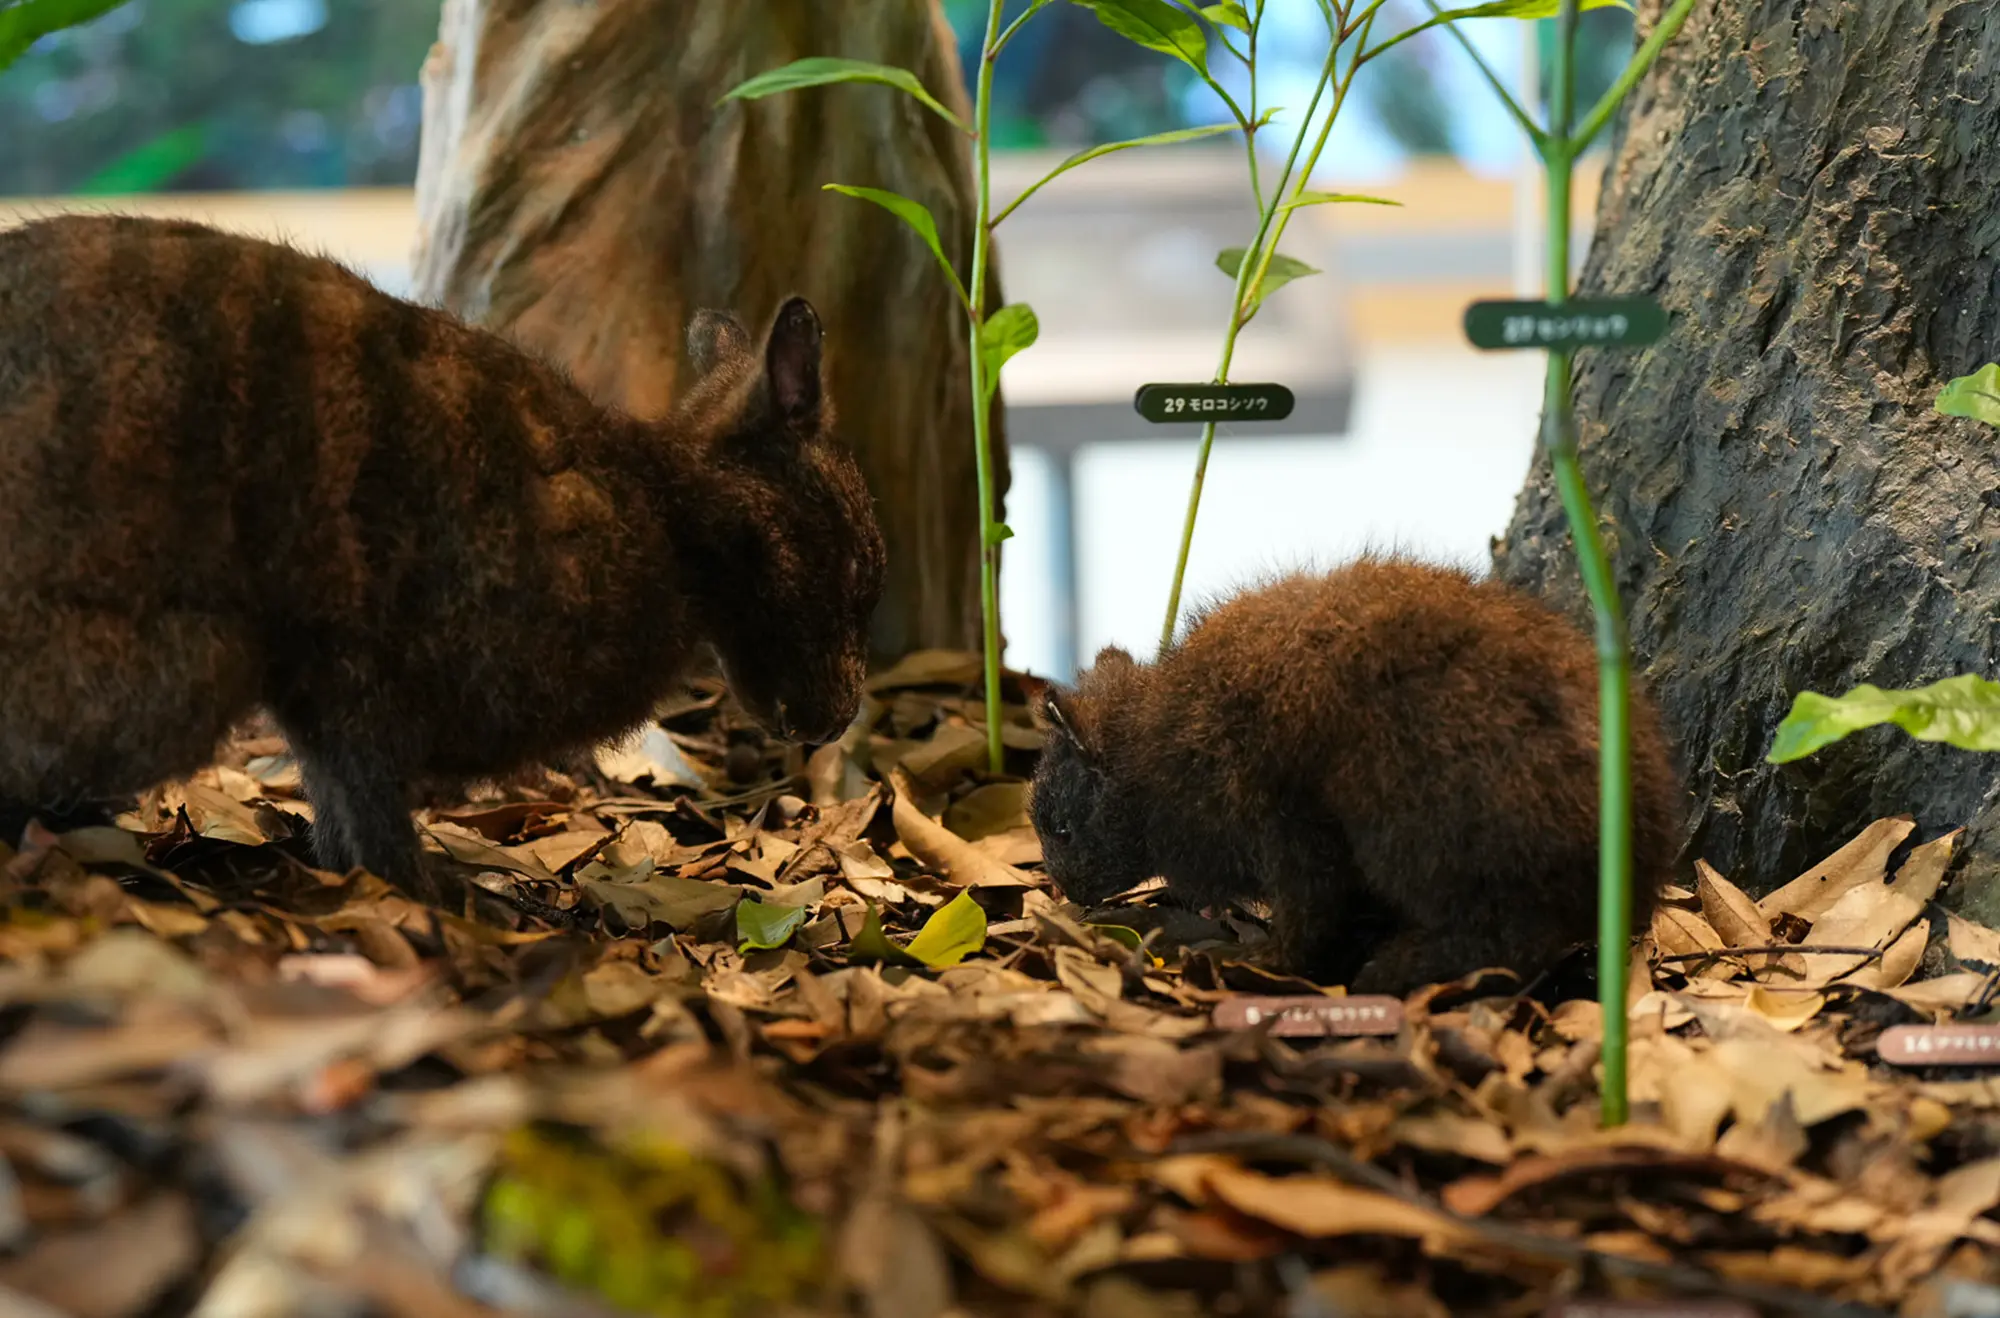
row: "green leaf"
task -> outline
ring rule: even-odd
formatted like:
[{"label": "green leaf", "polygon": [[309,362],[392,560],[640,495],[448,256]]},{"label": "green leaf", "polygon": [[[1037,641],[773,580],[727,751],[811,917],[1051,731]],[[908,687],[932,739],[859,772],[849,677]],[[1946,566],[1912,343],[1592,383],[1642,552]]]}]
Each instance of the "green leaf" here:
[{"label": "green leaf", "polygon": [[[1560,0],[1487,0],[1487,2],[1463,8],[1444,11],[1440,16],[1441,21],[1451,21],[1462,18],[1505,17],[1532,20],[1556,17],[1560,8]],[[1636,13],[1630,0],[1583,0],[1578,9],[1587,10],[1610,7],[1620,7]]]},{"label": "green leaf", "polygon": [[807,912],[804,906],[770,905],[745,897],[736,907],[736,925],[740,951],[773,949],[783,946],[806,919]]},{"label": "green leaf", "polygon": [[1402,206],[1400,201],[1370,195],[1305,191],[1282,203],[1278,210],[1285,211],[1316,205],[1353,203],[1391,206]]},{"label": "green leaf", "polygon": [[1180,60],[1207,79],[1207,39],[1199,23],[1188,14],[1163,0],[1071,0],[1075,4],[1091,9],[1103,25],[1136,44]]},{"label": "green leaf", "polygon": [[[1318,268],[1281,253],[1274,253],[1265,270],[1261,288],[1257,290],[1250,306],[1245,310],[1244,317],[1246,322],[1270,295],[1289,282],[1321,272]],[[1225,248],[1218,256],[1216,265],[1227,275],[1235,279],[1244,258],[1245,248]]]},{"label": "green leaf", "polygon": [[1015,536],[1010,526],[1003,522],[995,522],[991,528],[987,542],[990,546],[996,546]]},{"label": "green leaf", "polygon": [[[1487,0],[1486,3],[1442,11],[1367,49],[1363,58],[1370,59],[1434,27],[1464,19],[1488,18],[1543,19],[1556,16],[1560,7],[1559,0]],[[1629,0],[1581,0],[1580,11],[1617,6],[1637,13]]]},{"label": "green leaf", "polygon": [[1135,951],[1144,950],[1144,938],[1138,931],[1126,926],[1091,923],[1087,927]]},{"label": "green leaf", "polygon": [[1003,306],[988,317],[981,329],[981,353],[984,363],[986,393],[989,400],[997,388],[1001,369],[1008,360],[1037,341],[1039,330],[1038,320],[1028,304],[1016,303]]},{"label": "green leaf", "polygon": [[86,178],[77,188],[79,195],[112,195],[151,192],[159,189],[205,156],[209,145],[209,133],[206,124],[196,123],[162,134],[116,157]]},{"label": "green leaf", "polygon": [[1974,374],[1953,379],[1940,394],[1936,403],[1936,411],[1946,415],[1967,417],[2000,427],[2000,363],[1986,365]]},{"label": "green leaf", "polygon": [[[1113,152],[1139,147],[1177,144],[1241,130],[1236,123],[1173,130],[1132,139],[1097,145],[1078,152],[1068,157],[1014,198],[991,222],[996,226],[1038,190],[1062,174],[1091,160]],[[1274,109],[1259,117],[1254,126],[1260,127],[1269,121]]]},{"label": "green leaf", "polygon": [[1202,6],[1199,11],[1211,24],[1233,27],[1247,34],[1252,30],[1249,16],[1242,5],[1234,0],[1224,0],[1224,2]]},{"label": "green leaf", "polygon": [[127,0],[21,0],[17,3],[0,7],[0,71],[9,66],[43,37],[57,31],[88,23],[121,6]]},{"label": "green leaf", "polygon": [[961,118],[929,94],[915,75],[906,69],[877,63],[830,57],[808,57],[753,77],[731,89],[718,101],[718,105],[732,99],[753,100],[780,93],[817,86],[854,83],[887,85],[905,92],[963,132],[971,131]]},{"label": "green leaf", "polygon": [[878,909],[869,902],[863,928],[849,941],[848,956],[851,963],[880,962],[889,964],[912,965],[920,964],[900,947],[889,940],[882,927]]},{"label": "green leaf", "polygon": [[971,303],[957,273],[943,252],[934,218],[922,204],[893,192],[863,187],[829,183],[823,189],[870,201],[900,218],[922,238],[947,276],[961,303],[970,311]]},{"label": "green leaf", "polygon": [[988,922],[983,909],[973,900],[969,891],[964,892],[932,914],[907,948],[907,953],[934,970],[954,965],[983,947]]},{"label": "green leaf", "polygon": [[1918,740],[1941,742],[1967,750],[2000,751],[2000,684],[1969,674],[1944,679],[1917,689],[1885,690],[1865,683],[1836,698],[1808,691],[1797,694],[1791,710],[1779,726],[1767,762],[1782,763],[1797,760],[1856,731],[1884,723],[1895,723]]}]

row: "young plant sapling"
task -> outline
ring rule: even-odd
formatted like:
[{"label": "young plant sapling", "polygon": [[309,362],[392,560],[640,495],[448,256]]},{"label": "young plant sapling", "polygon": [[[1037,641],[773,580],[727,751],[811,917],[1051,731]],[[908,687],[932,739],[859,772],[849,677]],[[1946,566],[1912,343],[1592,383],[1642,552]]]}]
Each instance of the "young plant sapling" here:
[{"label": "young plant sapling", "polygon": [[[1837,698],[1806,690],[1796,694],[1792,708],[1778,728],[1766,762],[1781,763],[1796,761],[1859,730],[1887,723],[1897,725],[1914,738],[1977,751],[2000,751],[2000,684],[1974,674],[1961,674],[1913,689],[1888,690],[1861,683]],[[2000,429],[2000,363],[1990,363],[1973,374],[1951,380],[1941,392],[1934,407],[1940,414],[1975,419]]]},{"label": "young plant sapling", "polygon": [[[1004,363],[1035,343],[1040,328],[1029,305],[1014,302],[988,313],[987,277],[994,229],[1028,197],[1058,175],[1099,156],[1134,147],[1184,142],[1231,131],[1248,121],[1178,130],[1088,148],[1067,158],[995,215],[993,208],[990,171],[992,85],[997,58],[1030,18],[1055,0],[1031,0],[1009,21],[1006,0],[991,0],[974,93],[974,116],[970,125],[930,93],[909,69],[826,56],[802,59],[754,77],[730,90],[721,100],[750,100],[809,87],[853,83],[887,85],[902,91],[972,140],[976,165],[976,214],[970,270],[964,279],[945,254],[934,218],[921,203],[888,191],[844,183],[826,183],[826,189],[873,203],[896,215],[920,237],[935,258],[963,308],[968,326],[980,526],[985,712],[989,770],[1002,771],[1001,657],[998,587],[1000,545],[1014,533],[996,518],[990,418]],[[1200,25],[1164,0],[1071,0],[1089,4],[1105,22],[1144,45],[1178,55],[1196,68],[1219,93],[1222,89],[1206,72]]]},{"label": "young plant sapling", "polygon": [[[1216,265],[1236,281],[1212,387],[1228,385],[1238,338],[1270,296],[1287,284],[1321,271],[1278,250],[1294,211],[1311,206],[1349,203],[1401,205],[1393,200],[1369,195],[1310,190],[1308,184],[1361,67],[1430,28],[1462,19],[1490,17],[1539,18],[1556,13],[1556,0],[1502,0],[1447,10],[1376,42],[1372,35],[1390,0],[1315,0],[1329,37],[1313,90],[1275,181],[1267,192],[1262,181],[1255,136],[1280,110],[1258,111],[1260,96],[1258,53],[1266,2],[1210,4],[1188,13],[1164,0],[1076,0],[1090,6],[1109,28],[1187,63],[1226,102],[1243,136],[1258,224],[1248,246],[1219,252]],[[1188,562],[1216,428],[1213,413],[1203,424],[1160,644],[1162,653],[1173,643]],[[1240,108],[1211,74],[1193,11],[1209,26],[1217,43],[1244,66],[1247,83],[1247,108]],[[1280,416],[1253,408],[1229,410],[1231,421],[1278,420]],[[1624,4],[1626,0],[1582,0],[1585,9]],[[1185,420],[1189,417],[1162,415],[1149,420]],[[1232,30],[1243,35],[1241,49],[1230,36]],[[1331,94],[1324,118],[1314,119]]]},{"label": "young plant sapling", "polygon": [[1629,643],[1622,607],[1580,465],[1572,391],[1573,347],[1554,331],[1559,320],[1571,329],[1575,318],[1566,314],[1571,294],[1571,204],[1574,164],[1604,129],[1637,82],[1685,22],[1696,0],[1676,0],[1636,51],[1622,73],[1579,124],[1575,119],[1575,36],[1582,0],[1561,0],[1554,8],[1556,27],[1547,128],[1539,127],[1435,0],[1427,0],[1435,17],[1458,39],[1529,140],[1546,170],[1546,317],[1537,317],[1525,342],[1481,346],[1537,346],[1536,337],[1553,345],[1548,349],[1542,433],[1595,620],[1600,708],[1600,787],[1599,992],[1603,1018],[1601,1118],[1606,1126],[1623,1124],[1628,1115],[1627,1069],[1628,1023],[1626,1003],[1633,902],[1633,752]]}]

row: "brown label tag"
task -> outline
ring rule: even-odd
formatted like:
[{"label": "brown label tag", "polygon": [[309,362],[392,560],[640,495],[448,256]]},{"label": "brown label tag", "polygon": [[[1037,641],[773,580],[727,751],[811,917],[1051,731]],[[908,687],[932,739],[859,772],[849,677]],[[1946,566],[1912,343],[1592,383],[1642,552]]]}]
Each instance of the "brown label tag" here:
[{"label": "brown label tag", "polygon": [[1275,1019],[1270,1031],[1277,1036],[1329,1036],[1394,1035],[1403,1023],[1403,1004],[1399,999],[1385,996],[1336,997],[1302,995],[1294,996],[1241,996],[1228,999],[1215,1006],[1212,1021],[1216,1028],[1234,1030],[1257,1028]]},{"label": "brown label tag", "polygon": [[2000,1065],[2000,1024],[1966,1024],[1962,1025],[1894,1026],[1884,1031],[1877,1040],[1877,1051],[1881,1060],[1890,1064],[1910,1066],[1965,1065]]},{"label": "brown label tag", "polygon": [[1755,1308],[1740,1300],[1719,1298],[1645,1300],[1575,1298],[1555,1302],[1546,1312],[1546,1318],[1760,1318]]}]

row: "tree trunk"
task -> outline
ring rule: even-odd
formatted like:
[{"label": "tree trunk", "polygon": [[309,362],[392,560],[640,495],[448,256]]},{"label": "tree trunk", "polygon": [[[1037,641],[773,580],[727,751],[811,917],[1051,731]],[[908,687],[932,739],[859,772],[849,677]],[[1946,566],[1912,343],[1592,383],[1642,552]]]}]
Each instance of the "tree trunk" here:
[{"label": "tree trunk", "polygon": [[[440,38],[424,68],[425,116],[418,180],[416,292],[564,362],[587,389],[642,416],[666,411],[685,363],[683,329],[697,307],[729,308],[754,326],[792,292],[809,298],[826,323],[830,393],[875,494],[889,554],[888,587],[872,637],[879,658],[921,647],[976,648],[979,634],[977,505],[966,338],[962,313],[927,249],[900,221],[868,203],[820,190],[829,181],[894,190],[928,205],[957,268],[968,270],[975,210],[969,142],[903,93],[879,85],[817,89],[717,107],[717,99],[742,79],[807,55],[836,55],[909,67],[942,102],[970,119],[961,70],[938,0],[772,0],[750,5],[688,0],[444,0]],[[998,401],[994,402],[997,500],[1008,485]]]},{"label": "tree trunk", "polygon": [[[1585,289],[1657,296],[1673,315],[1669,339],[1642,353],[1584,352],[1576,380],[1583,466],[1609,537],[1637,652],[1676,735],[1693,797],[1688,849],[1759,891],[1800,872],[1875,817],[1911,812],[1926,833],[1969,826],[1955,898],[1991,920],[2000,904],[2000,757],[1916,742],[1897,729],[1873,729],[1788,767],[1763,761],[1796,691],[1915,685],[1963,671],[1995,674],[2000,562],[1985,546],[2000,524],[2000,437],[1977,423],[1933,414],[1939,387],[2000,352],[2000,7],[1957,0],[1747,0],[1703,5],[1635,94],[1603,188]],[[1557,597],[1587,618],[1560,509],[1544,457],[1536,461],[1494,562],[1503,578]],[[1642,32],[1663,6],[1642,5]]]}]

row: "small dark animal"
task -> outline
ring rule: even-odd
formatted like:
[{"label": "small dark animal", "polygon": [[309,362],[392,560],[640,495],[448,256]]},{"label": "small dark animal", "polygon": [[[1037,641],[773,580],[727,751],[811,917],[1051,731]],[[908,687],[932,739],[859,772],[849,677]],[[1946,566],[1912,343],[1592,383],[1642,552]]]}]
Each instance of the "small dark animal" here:
[{"label": "small dark animal", "polygon": [[[1360,991],[1399,993],[1496,965],[1529,975],[1597,930],[1598,716],[1595,653],[1590,641],[1536,600],[1454,569],[1395,559],[1367,558],[1325,575],[1296,575],[1236,597],[1207,612],[1151,667],[1107,647],[1073,690],[1048,688],[1036,704],[1050,735],[1032,785],[1032,812],[1050,875],[1071,899],[1091,906],[1155,875],[1166,878],[1168,899],[1197,907],[1246,896],[1270,901],[1280,957],[1289,970]],[[1644,929],[1673,862],[1680,790],[1653,705],[1633,691],[1635,927]]]},{"label": "small dark animal", "polygon": [[338,870],[357,863],[414,892],[427,892],[409,812],[412,788],[486,778],[583,749],[637,727],[708,642],[747,709],[788,735],[830,740],[858,711],[868,622],[883,587],[884,547],[857,463],[831,435],[833,409],[821,390],[821,325],[803,299],[780,308],[760,350],[732,316],[699,312],[688,333],[699,377],[669,418],[647,423],[594,403],[560,371],[492,333],[384,293],[333,261],[195,223],[65,215],[0,233],[0,801],[18,817],[46,804],[118,800],[208,763],[229,727],[260,705],[272,712],[301,761],[319,861]]}]

